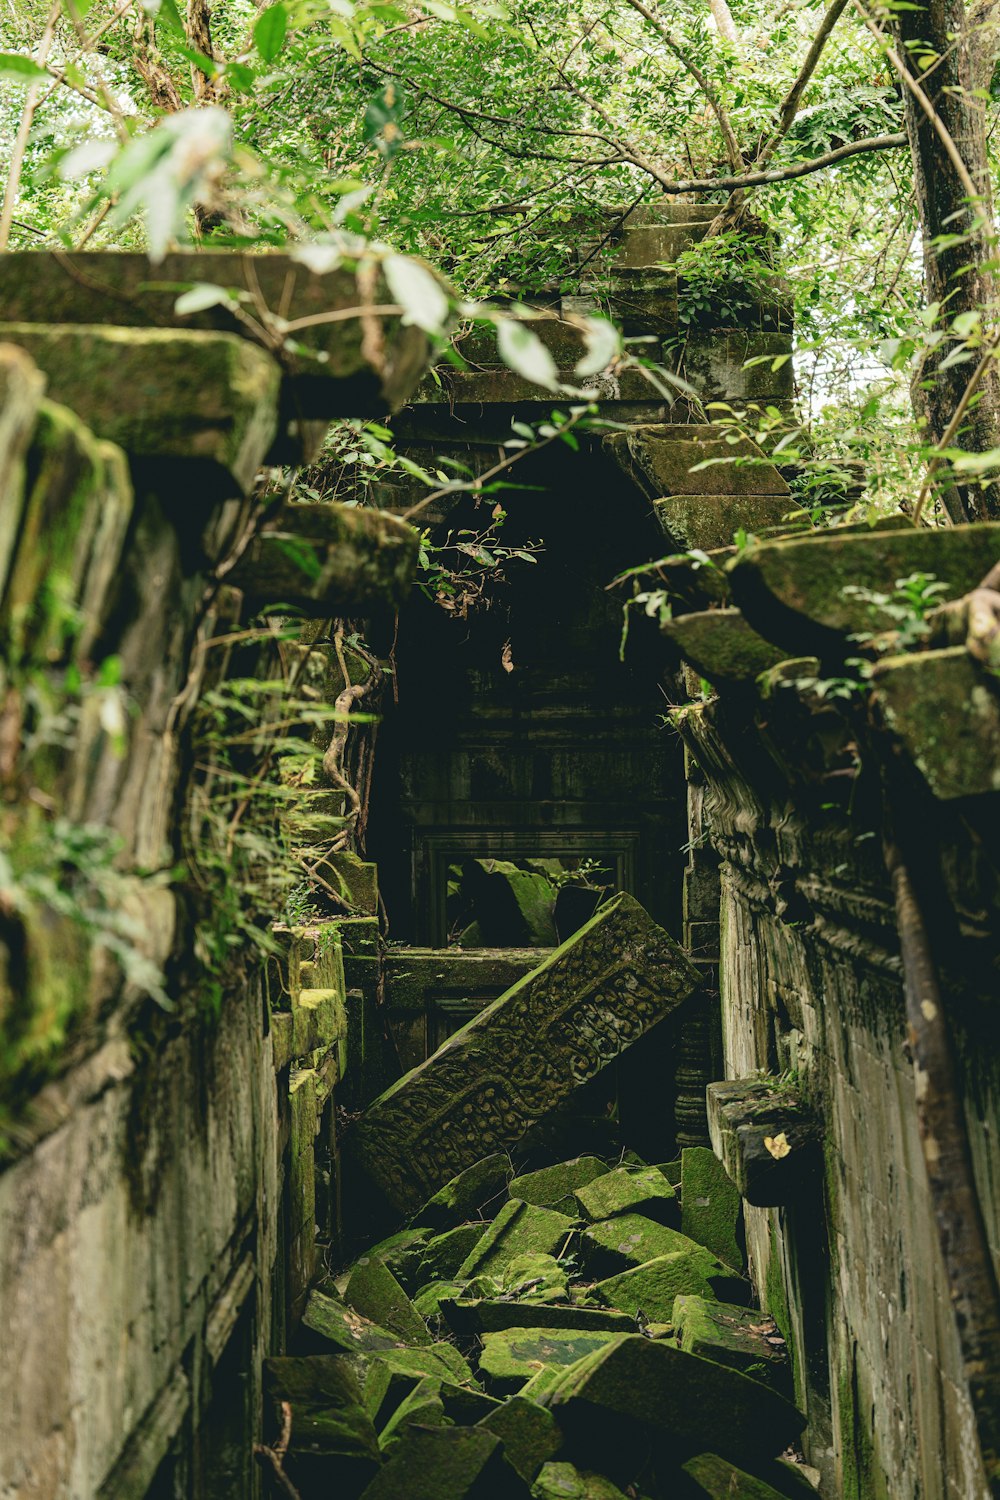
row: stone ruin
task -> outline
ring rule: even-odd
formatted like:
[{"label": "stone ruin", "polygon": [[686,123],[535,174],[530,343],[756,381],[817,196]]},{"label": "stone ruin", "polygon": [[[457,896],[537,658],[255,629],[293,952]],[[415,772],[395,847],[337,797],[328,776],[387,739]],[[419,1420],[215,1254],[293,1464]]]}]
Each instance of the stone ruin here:
[{"label": "stone ruin", "polygon": [[[885,758],[901,768],[927,838],[941,851],[942,899],[956,937],[947,973],[959,1087],[986,1233],[1000,1247],[994,1126],[999,1079],[989,1005],[997,959],[994,818],[1000,724],[993,685],[960,638],[882,655],[871,678],[871,739],[837,708],[847,638],[872,626],[866,595],[933,571],[957,601],[1000,555],[1000,527],[813,529],[796,509],[790,475],[752,444],[733,445],[698,400],[785,408],[793,401],[788,308],[779,285],[738,312],[704,309],[685,321],[683,286],[669,267],[712,214],[692,204],[609,220],[606,244],[581,243],[573,291],[534,292],[535,327],[568,373],[581,348],[568,316],[601,307],[684,385],[653,388],[633,368],[592,384],[601,415],[616,425],[528,457],[504,533],[535,559],[459,624],[412,590],[419,538],[401,516],[420,496],[405,480],[378,483],[364,505],[283,503],[248,531],[260,466],[311,461],[332,417],[393,410],[396,441],[413,462],[493,464],[512,421],[544,421],[553,402],[467,337],[467,368],[427,376],[428,344],[418,330],[384,318],[374,344],[359,320],[327,325],[318,347],[289,362],[217,307],[181,319],[140,255],[0,256],[0,828],[9,849],[33,850],[49,816],[117,833],[115,893],[163,969],[174,1010],[161,1015],[78,927],[38,894],[14,908],[0,899],[0,1492],[20,1500],[165,1500],[177,1496],[975,1498],[988,1493],[923,1163],[883,837]],[[203,698],[258,658],[230,649],[218,660],[204,644],[295,608],[308,621],[307,686],[317,702],[363,701],[333,773],[309,807],[349,819],[353,838],[326,858],[328,903],[276,928],[274,952],[212,1018],[199,1009],[189,916],[168,872],[183,851],[190,816],[190,718]],[[318,275],[277,253],[252,263],[259,295],[288,316],[352,308],[359,289],[349,272]],[[622,660],[615,574],[648,560],[675,599],[667,624],[640,620]],[[250,275],[241,256],[175,256],[157,281],[240,284]],[[432,544],[478,522],[472,500],[445,496],[419,516]],[[73,728],[31,743],[40,694]]]}]

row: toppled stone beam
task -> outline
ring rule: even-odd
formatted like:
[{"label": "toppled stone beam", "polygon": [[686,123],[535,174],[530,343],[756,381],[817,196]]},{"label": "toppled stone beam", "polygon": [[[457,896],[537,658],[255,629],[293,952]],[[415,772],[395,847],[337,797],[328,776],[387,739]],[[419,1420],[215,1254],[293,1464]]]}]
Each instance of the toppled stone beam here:
[{"label": "toppled stone beam", "polygon": [[665,535],[682,551],[696,549],[707,552],[720,548],[731,548],[736,534],[741,530],[755,535],[780,530],[786,533],[806,524],[789,519],[795,514],[796,506],[788,495],[750,495],[700,494],[696,495],[674,495],[654,500],[654,510]]},{"label": "toppled stone beam", "polygon": [[883,658],[872,671],[873,703],[885,726],[896,736],[923,775],[935,796],[943,800],[1000,791],[1000,700],[994,675],[970,657],[964,646]]},{"label": "toppled stone beam", "polygon": [[767,638],[800,654],[842,651],[846,634],[895,628],[896,621],[875,611],[865,593],[892,593],[897,581],[918,572],[933,575],[947,587],[934,603],[957,598],[976,586],[1000,556],[1000,523],[977,523],[945,529],[912,528],[842,533],[836,531],[752,545],[736,558],[728,570],[732,596],[751,626]]},{"label": "toppled stone beam", "polygon": [[684,658],[702,678],[721,688],[752,684],[761,673],[775,666],[785,654],[762,637],[748,625],[741,612],[733,607],[679,616],[663,625],[663,633],[675,643]]},{"label": "toppled stone beam", "polygon": [[0,324],[0,337],[23,348],[46,377],[49,398],[68,407],[99,437],[119,445],[134,461],[185,462],[184,498],[197,474],[211,499],[248,490],[277,433],[280,369],[267,353],[232,335],[163,329],[11,323]]},{"label": "toppled stone beam", "polygon": [[359,615],[375,606],[398,609],[406,600],[416,567],[419,541],[417,533],[402,521],[382,511],[333,503],[318,505],[289,503],[251,543],[228,579],[257,604],[290,604],[312,617],[327,618],[334,612],[347,616]]},{"label": "toppled stone beam", "polygon": [[[173,328],[231,333],[244,341],[254,338],[254,323],[271,337],[267,346],[278,352],[287,371],[286,390],[290,414],[305,419],[376,415],[395,410],[407,399],[425,367],[431,350],[428,335],[413,325],[404,326],[399,314],[363,314],[364,305],[389,306],[395,304],[380,271],[367,298],[359,288],[357,272],[343,265],[324,272],[310,270],[305,258],[276,251],[250,255],[233,250],[176,251],[154,266],[143,253],[110,251],[60,252],[25,251],[0,255],[0,306],[10,321],[131,328]],[[174,308],[181,291],[197,282],[235,291],[243,299],[228,306],[218,304],[180,315]]]},{"label": "toppled stone beam", "polygon": [[454,1175],[486,1154],[513,1146],[580,1086],[591,1080],[655,1024],[698,990],[700,978],[681,950],[630,895],[620,893],[538,967],[452,1037],[435,1054],[377,1099],[354,1127],[346,1143],[355,1164],[400,1212],[411,1212]]},{"label": "toppled stone beam", "polygon": [[[789,496],[788,486],[775,467],[749,438],[730,441],[723,428],[710,424],[661,424],[638,425],[623,433],[614,433],[603,439],[604,447],[644,494],[651,499],[680,496]],[[707,468],[696,467],[708,463]]]},{"label": "toppled stone beam", "polygon": [[707,1092],[708,1122],[712,1147],[732,1182],[747,1202],[758,1207],[775,1207],[789,1204],[818,1179],[821,1167],[821,1128],[815,1113],[797,1091],[775,1079],[756,1079],[710,1083]]}]

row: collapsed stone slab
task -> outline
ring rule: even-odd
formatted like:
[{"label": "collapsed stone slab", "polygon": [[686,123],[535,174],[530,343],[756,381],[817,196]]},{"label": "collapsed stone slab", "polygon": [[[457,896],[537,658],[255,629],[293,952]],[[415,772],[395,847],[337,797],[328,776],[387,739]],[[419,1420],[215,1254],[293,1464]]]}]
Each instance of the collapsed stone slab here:
[{"label": "collapsed stone slab", "polygon": [[501,1439],[483,1428],[411,1427],[401,1436],[385,1466],[363,1492],[363,1500],[398,1500],[405,1495],[409,1500],[489,1500],[528,1500],[528,1488],[505,1459]]},{"label": "collapsed stone slab", "polygon": [[355,1168],[373,1181],[397,1211],[412,1211],[453,1176],[489,1152],[503,1150],[520,1141],[576,1089],[591,1080],[655,1024],[698,990],[700,977],[679,948],[630,895],[620,893],[538,967],[450,1039],[435,1054],[376,1100],[355,1127],[345,1143]]}]

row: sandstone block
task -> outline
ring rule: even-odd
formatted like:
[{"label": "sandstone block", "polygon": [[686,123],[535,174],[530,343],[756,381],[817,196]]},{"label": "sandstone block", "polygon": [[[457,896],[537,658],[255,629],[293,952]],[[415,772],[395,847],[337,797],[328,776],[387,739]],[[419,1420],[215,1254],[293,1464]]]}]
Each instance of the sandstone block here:
[{"label": "sandstone block", "polygon": [[820,1124],[814,1112],[795,1089],[783,1085],[777,1080],[748,1079],[709,1084],[707,1092],[709,1130],[713,1148],[731,1181],[746,1201],[758,1207],[772,1207],[790,1203],[816,1183],[822,1169]]},{"label": "sandstone block", "polygon": [[451,1330],[459,1335],[491,1333],[516,1328],[572,1329],[588,1332],[635,1332],[635,1319],[622,1312],[567,1303],[545,1303],[477,1298],[441,1298],[440,1311]]},{"label": "sandstone block", "polygon": [[533,1500],[625,1500],[624,1492],[603,1475],[579,1469],[572,1463],[559,1461],[545,1464],[539,1473],[531,1491]]},{"label": "sandstone block", "polygon": [[705,1496],[709,1500],[788,1500],[783,1492],[775,1489],[767,1483],[749,1474],[715,1454],[702,1454],[683,1465],[683,1471],[693,1487],[690,1492],[691,1498]]},{"label": "sandstone block", "polygon": [[[654,499],[654,510],[663,532],[680,551],[699,550],[710,554],[717,549],[732,547],[735,535],[741,530],[759,536],[802,531],[806,523],[792,520],[797,505],[788,494],[741,495],[704,493],[696,495],[678,494]],[[710,479],[713,470],[706,472]]]},{"label": "sandstone block", "polygon": [[374,1102],[347,1139],[354,1161],[400,1211],[412,1210],[451,1177],[489,1151],[507,1149],[580,1087],[598,1074],[650,1028],[698,989],[698,975],[682,952],[629,895],[617,895],[542,964],[447,1041],[441,1049]]},{"label": "sandstone block", "polygon": [[634,1317],[640,1314],[651,1322],[671,1322],[678,1295],[746,1297],[750,1288],[704,1248],[697,1246],[688,1251],[675,1251],[657,1257],[632,1269],[604,1279],[595,1285],[593,1294],[602,1302]]},{"label": "sandstone block", "polygon": [[422,1379],[407,1393],[391,1415],[379,1434],[379,1446],[383,1453],[388,1453],[400,1439],[410,1425],[415,1423],[423,1427],[448,1425],[448,1420],[441,1395],[441,1381],[429,1376]]},{"label": "sandstone block", "polygon": [[527,1499],[529,1492],[517,1474],[504,1460],[502,1441],[483,1428],[411,1428],[401,1437],[387,1463],[365,1490],[361,1500],[427,1500],[516,1500]]},{"label": "sandstone block", "polygon": [[421,1282],[453,1278],[465,1281],[464,1263],[470,1257],[489,1227],[485,1220],[458,1226],[430,1239],[427,1243],[420,1264],[419,1274]]},{"label": "sandstone block", "polygon": [[652,424],[630,428],[629,432],[612,434],[604,439],[604,447],[651,500],[667,496],[789,496],[788,486],[775,467],[749,438],[730,441],[721,428],[708,424]]},{"label": "sandstone block", "polygon": [[[507,1152],[497,1152],[475,1163],[457,1175],[428,1200],[411,1220],[413,1227],[425,1227],[440,1231],[453,1227],[474,1217],[505,1193],[513,1170]],[[527,1201],[537,1201],[525,1197],[525,1193],[516,1193]]]},{"label": "sandstone block", "polygon": [[581,1234],[581,1250],[585,1265],[597,1275],[607,1275],[640,1265],[656,1257],[681,1251],[690,1252],[699,1248],[677,1230],[634,1212],[627,1212],[591,1226]]},{"label": "sandstone block", "polygon": [[772,1319],[758,1310],[711,1300],[695,1295],[681,1295],[675,1300],[672,1319],[681,1349],[730,1366],[786,1394],[791,1386],[785,1340],[778,1334]]},{"label": "sandstone block", "polygon": [[345,1290],[345,1301],[353,1310],[374,1323],[395,1333],[408,1344],[429,1344],[431,1340],[424,1321],[395,1277],[383,1262],[375,1258],[364,1257],[356,1263]]},{"label": "sandstone block", "polygon": [[478,1275],[499,1276],[516,1260],[529,1255],[553,1256],[564,1247],[575,1226],[575,1221],[556,1211],[512,1199],[504,1207],[482,1235],[457,1272],[459,1279],[470,1279]]},{"label": "sandstone block", "polygon": [[600,1330],[587,1331],[575,1328],[523,1328],[519,1327],[483,1334],[479,1364],[480,1374],[486,1378],[490,1389],[502,1394],[509,1394],[518,1390],[545,1365],[569,1366],[596,1350],[600,1350],[622,1335]]},{"label": "sandstone block", "polygon": [[535,1403],[515,1394],[494,1411],[480,1420],[479,1425],[502,1439],[506,1458],[524,1480],[530,1484],[544,1462],[556,1452],[561,1442],[561,1436],[552,1414]]},{"label": "sandstone block", "polygon": [[587,1218],[593,1221],[607,1220],[625,1213],[633,1213],[679,1228],[680,1209],[674,1189],[655,1166],[637,1169],[619,1168],[600,1177],[576,1191],[575,1197]]},{"label": "sandstone block", "polygon": [[608,1165],[595,1156],[582,1156],[575,1159],[519,1176],[512,1180],[509,1187],[511,1196],[532,1204],[551,1207],[575,1217],[579,1209],[574,1196],[575,1191],[608,1172]]},{"label": "sandstone block", "polygon": [[684,1233],[707,1248],[722,1261],[739,1271],[744,1267],[745,1257],[740,1238],[742,1207],[738,1193],[713,1152],[708,1147],[692,1147],[683,1149],[681,1157],[681,1228]]}]

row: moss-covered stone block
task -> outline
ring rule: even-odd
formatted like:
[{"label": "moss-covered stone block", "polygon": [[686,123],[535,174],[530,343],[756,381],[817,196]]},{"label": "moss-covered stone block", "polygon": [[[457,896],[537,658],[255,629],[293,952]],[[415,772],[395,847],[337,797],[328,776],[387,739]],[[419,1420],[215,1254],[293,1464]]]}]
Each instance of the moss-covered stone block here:
[{"label": "moss-covered stone block", "polygon": [[[356,1373],[350,1360],[338,1356],[276,1357],[264,1361],[263,1379],[267,1398],[276,1405],[287,1401],[292,1407],[291,1441],[286,1459],[288,1470],[303,1494],[315,1494],[325,1475],[335,1467],[347,1489],[358,1490],[376,1471],[380,1458],[377,1432],[363,1403]],[[281,1421],[275,1414],[274,1431],[280,1431]]]},{"label": "moss-covered stone block", "polygon": [[355,1264],[344,1292],[344,1300],[349,1307],[372,1322],[395,1333],[408,1344],[429,1344],[431,1339],[423,1319],[395,1277],[385,1264],[377,1258],[363,1257]]},{"label": "moss-covered stone block", "polygon": [[[794,393],[791,333],[766,329],[715,331],[704,328],[689,333],[677,351],[680,372],[694,387],[703,401],[721,400],[731,405],[750,401],[770,406],[790,402]],[[770,319],[782,319],[781,303],[771,302]],[[792,321],[784,314],[785,326],[790,329]],[[758,302],[757,312],[763,312],[763,306]],[[746,309],[752,318],[755,309]]]},{"label": "moss-covered stone block", "polygon": [[734,607],[678,616],[662,625],[663,633],[675,644],[686,661],[699,676],[721,689],[752,686],[759,675],[773,667],[785,657],[782,649],[767,641],[749,626],[740,611]]},{"label": "moss-covered stone block", "polygon": [[742,1245],[742,1204],[739,1194],[713,1151],[706,1147],[688,1147],[681,1154],[681,1230],[692,1239],[705,1246],[722,1261],[739,1271],[745,1267],[745,1255]]},{"label": "moss-covered stone block", "polygon": [[458,1278],[467,1280],[480,1275],[499,1276],[515,1260],[528,1254],[555,1255],[564,1250],[575,1228],[575,1220],[555,1211],[512,1199],[503,1208],[479,1239],[457,1271]]},{"label": "moss-covered stone block", "polygon": [[707,553],[732,547],[737,532],[742,530],[756,535],[803,530],[806,523],[793,521],[796,504],[789,495],[718,495],[705,493],[696,495],[675,495],[654,500],[654,511],[667,538],[681,552],[696,550]]},{"label": "moss-covered stone block", "polygon": [[429,1199],[413,1217],[411,1223],[413,1227],[425,1227],[432,1230],[443,1231],[469,1220],[478,1215],[489,1217],[488,1209],[498,1206],[507,1189],[513,1170],[508,1153],[497,1152],[474,1163],[456,1176]]},{"label": "moss-covered stone block", "polygon": [[382,1260],[406,1291],[410,1294],[426,1280],[422,1274],[422,1261],[429,1242],[432,1237],[427,1230],[404,1229],[377,1243],[365,1252],[368,1257]]},{"label": "moss-covered stone block", "polygon": [[535,1403],[515,1394],[492,1412],[480,1419],[478,1424],[502,1439],[507,1460],[527,1483],[532,1481],[543,1464],[557,1452],[562,1440],[558,1427],[552,1414]]},{"label": "moss-covered stone block", "polygon": [[[6,589],[0,589],[0,635],[6,636],[8,659],[26,655],[52,666],[71,656],[84,663],[107,622],[114,597],[113,583],[121,563],[121,554],[133,508],[133,493],[124,454],[112,444],[100,442],[74,412],[49,400],[39,404],[26,477],[28,485],[0,522],[0,575],[6,575]],[[16,511],[17,525],[3,541]]]},{"label": "moss-covered stone block", "polygon": [[378,1326],[349,1307],[320,1291],[314,1289],[308,1300],[302,1322],[303,1333],[309,1335],[308,1342],[316,1352],[331,1352],[335,1350],[348,1353],[372,1352],[397,1349],[404,1343],[398,1333]]},{"label": "moss-covered stone block", "polygon": [[118,325],[129,330],[214,330],[248,340],[248,329],[233,312],[221,303],[188,315],[176,313],[177,285],[208,283],[261,299],[277,336],[289,320],[299,325],[291,333],[296,352],[284,351],[288,370],[283,421],[384,414],[401,406],[413,390],[431,354],[429,335],[397,314],[368,314],[367,327],[377,329],[377,340],[366,336],[362,304],[389,305],[394,301],[379,269],[368,295],[361,291],[356,270],[344,264],[313,270],[294,255],[272,250],[248,255],[239,251],[212,248],[171,252],[156,266],[142,253],[113,251],[60,252],[57,257],[39,251],[8,253],[0,263],[0,303],[9,319],[60,324]]},{"label": "moss-covered stone block", "polygon": [[532,1487],[531,1494],[534,1500],[625,1500],[624,1492],[605,1476],[591,1471],[581,1470],[571,1463],[560,1461],[546,1463],[539,1473]]},{"label": "moss-covered stone block", "polygon": [[433,1377],[424,1377],[407,1393],[391,1415],[379,1435],[379,1444],[383,1453],[389,1453],[410,1425],[415,1423],[422,1427],[450,1425],[441,1396],[441,1382]]},{"label": "moss-covered stone block", "polygon": [[634,1212],[627,1212],[602,1222],[590,1225],[580,1236],[581,1253],[586,1267],[596,1275],[605,1276],[639,1265],[656,1257],[681,1251],[688,1252],[699,1248],[678,1230]]},{"label": "moss-covered stone block", "polygon": [[466,1296],[472,1298],[510,1296],[523,1303],[545,1303],[569,1300],[568,1271],[552,1254],[535,1251],[529,1251],[513,1257],[495,1270],[481,1273],[466,1283]]},{"label": "moss-covered stone block", "polygon": [[1,601],[20,522],[25,496],[25,457],[34,432],[45,387],[45,378],[24,351],[11,344],[0,344],[0,597]]},{"label": "moss-covered stone block", "polygon": [[24,348],[47,377],[49,397],[69,407],[100,437],[117,444],[134,459],[178,462],[189,484],[203,482],[207,493],[217,496],[247,492],[277,432],[280,369],[267,353],[232,335],[164,329],[0,323],[0,336]]},{"label": "moss-covered stone block", "polygon": [[599,1301],[634,1317],[641,1315],[651,1322],[671,1322],[677,1297],[681,1295],[696,1295],[708,1299],[716,1297],[749,1297],[749,1286],[703,1247],[696,1246],[688,1250],[676,1250],[656,1257],[631,1269],[606,1278],[594,1286],[592,1295]]},{"label": "moss-covered stone block", "polygon": [[623,433],[615,433],[603,440],[605,449],[652,501],[667,496],[789,496],[787,484],[756,444],[748,439],[729,440],[732,436],[713,424],[653,424],[636,426]]},{"label": "moss-covered stone block", "polygon": [[589,1332],[630,1332],[635,1330],[635,1319],[627,1314],[573,1303],[546,1303],[480,1298],[456,1298],[442,1297],[439,1302],[441,1312],[451,1330],[460,1335],[492,1333],[516,1328],[543,1328],[572,1329]]},{"label": "moss-covered stone block", "polygon": [[490,1389],[502,1394],[514,1393],[546,1365],[568,1366],[620,1336],[612,1332],[571,1328],[545,1328],[519,1327],[483,1334],[478,1370],[487,1380]]},{"label": "moss-covered stone block", "polygon": [[579,1211],[574,1195],[575,1191],[608,1172],[608,1165],[595,1156],[587,1155],[518,1176],[509,1183],[510,1196],[531,1204],[553,1208],[576,1218]]},{"label": "moss-covered stone block", "polygon": [[1000,559],[1000,523],[979,523],[942,529],[916,528],[854,532],[825,531],[800,538],[765,542],[748,547],[729,565],[728,574],[734,602],[741,608],[750,625],[767,638],[799,654],[814,652],[822,656],[844,648],[844,637],[852,633],[890,629],[896,623],[873,607],[865,596],[873,592],[892,595],[897,581],[916,573],[932,574],[946,587],[939,600],[958,598],[977,585],[992,565]]},{"label": "moss-covered stone block", "polygon": [[684,1353],[672,1343],[624,1334],[562,1372],[542,1398],[582,1461],[612,1473],[620,1465],[623,1446],[636,1446],[637,1433],[644,1429],[690,1450],[707,1450],[708,1444],[734,1461],[749,1462],[752,1456],[770,1460],[785,1450],[803,1428],[805,1419],[788,1401],[760,1384],[722,1365]]},{"label": "moss-covered stone block", "polygon": [[428,1377],[476,1391],[481,1389],[467,1361],[452,1344],[442,1342],[416,1348],[398,1347],[365,1354],[358,1359],[363,1372],[363,1402],[377,1424],[382,1426],[407,1393],[421,1380]]},{"label": "moss-covered stone block", "polygon": [[487,1221],[476,1221],[457,1226],[427,1240],[421,1259],[419,1274],[422,1283],[444,1279],[468,1280],[464,1266],[489,1228]]},{"label": "moss-covered stone block", "polygon": [[438,1279],[430,1282],[421,1287],[413,1297],[413,1305],[424,1320],[442,1315],[442,1301],[460,1298],[464,1295],[466,1283],[455,1279]]},{"label": "moss-covered stone block", "polygon": [[792,1203],[819,1185],[822,1176],[821,1125],[815,1113],[799,1091],[777,1079],[756,1079],[712,1083],[707,1090],[708,1119],[712,1148],[741,1196],[756,1207],[775,1207]]},{"label": "moss-covered stone block", "polygon": [[752,1476],[715,1453],[698,1455],[683,1465],[682,1470],[692,1487],[689,1491],[691,1498],[705,1496],[709,1500],[788,1500],[785,1495],[767,1483]]},{"label": "moss-covered stone block", "polygon": [[404,522],[384,511],[333,503],[318,505],[290,502],[251,542],[228,578],[258,606],[288,604],[309,615],[363,615],[375,609],[396,610],[407,600],[415,573],[418,548],[418,534]]},{"label": "moss-covered stone block", "polygon": [[374,1102],[352,1130],[350,1142],[354,1164],[401,1212],[413,1211],[434,1191],[485,1153],[510,1147],[699,988],[699,975],[681,951],[628,894],[617,895],[543,963],[448,1040],[441,1049]]},{"label": "moss-covered stone block", "polygon": [[680,1226],[680,1208],[675,1191],[656,1167],[634,1168],[621,1167],[609,1172],[576,1191],[575,1198],[586,1217],[592,1221],[608,1220],[626,1213],[635,1214],[675,1227]]},{"label": "moss-covered stone block", "polygon": [[923,775],[935,797],[945,800],[1000,791],[1000,697],[995,676],[969,656],[963,647],[882,658],[872,674],[873,704],[881,719]]},{"label": "moss-covered stone block", "polygon": [[339,1072],[346,1071],[346,1040],[347,1018],[343,995],[336,990],[302,989],[294,996],[291,1014],[292,1028],[292,1055],[300,1059],[318,1050],[337,1049]]},{"label": "moss-covered stone block", "polygon": [[364,1491],[362,1500],[425,1500],[496,1500],[528,1500],[528,1489],[504,1459],[502,1440],[484,1429],[437,1427],[422,1429],[412,1425],[400,1438],[386,1464]]},{"label": "moss-covered stone block", "polygon": [[672,1317],[680,1346],[685,1351],[729,1365],[785,1394],[790,1393],[791,1383],[785,1341],[777,1333],[773,1320],[757,1310],[693,1295],[680,1295],[675,1300]]}]

